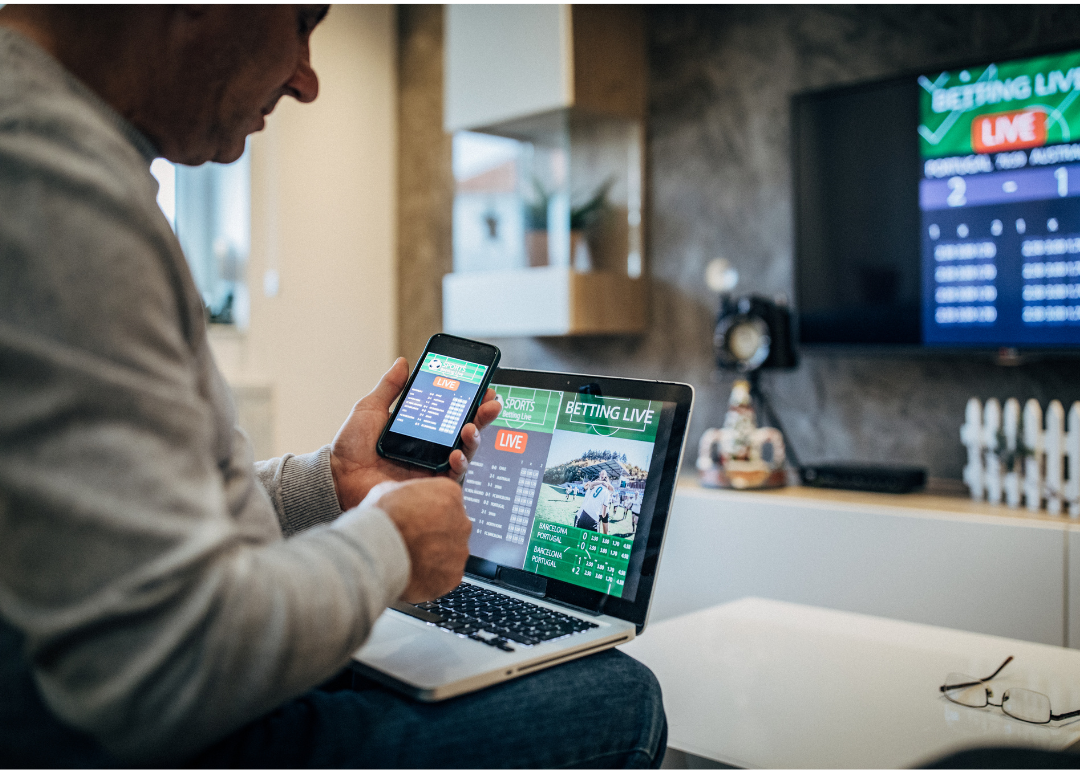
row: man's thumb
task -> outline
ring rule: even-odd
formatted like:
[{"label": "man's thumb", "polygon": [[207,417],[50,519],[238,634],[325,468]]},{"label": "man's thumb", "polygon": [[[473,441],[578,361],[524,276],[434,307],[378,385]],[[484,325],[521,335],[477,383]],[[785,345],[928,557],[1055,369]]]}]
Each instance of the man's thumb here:
[{"label": "man's thumb", "polygon": [[383,376],[375,387],[360,403],[365,407],[381,409],[384,413],[389,411],[391,405],[401,392],[408,378],[409,371],[407,360],[400,356]]}]

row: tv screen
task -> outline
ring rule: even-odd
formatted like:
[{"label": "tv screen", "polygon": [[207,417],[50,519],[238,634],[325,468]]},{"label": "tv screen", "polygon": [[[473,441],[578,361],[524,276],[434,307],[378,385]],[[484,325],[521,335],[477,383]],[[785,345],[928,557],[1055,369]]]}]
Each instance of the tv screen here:
[{"label": "tv screen", "polygon": [[796,289],[801,343],[916,345],[939,348],[990,348],[1056,349],[1080,347],[1080,50],[953,69],[796,96],[793,102],[796,229]]}]

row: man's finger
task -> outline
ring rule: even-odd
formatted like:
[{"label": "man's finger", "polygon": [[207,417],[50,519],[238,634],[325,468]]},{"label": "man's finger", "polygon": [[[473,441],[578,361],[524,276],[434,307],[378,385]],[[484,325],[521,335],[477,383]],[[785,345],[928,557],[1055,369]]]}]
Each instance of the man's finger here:
[{"label": "man's finger", "polygon": [[469,461],[465,454],[462,450],[454,450],[449,457],[450,469],[448,473],[448,477],[456,482],[461,483],[469,467]]},{"label": "man's finger", "polygon": [[461,432],[463,447],[466,457],[470,462],[481,443],[481,438],[480,431],[475,424],[469,423],[463,427]]},{"label": "man's finger", "polygon": [[381,379],[373,390],[359,402],[366,408],[376,408],[385,413],[389,413],[390,407],[401,392],[408,379],[409,370],[407,360],[403,357],[399,357]]},{"label": "man's finger", "polygon": [[462,450],[467,461],[471,461],[479,447],[481,442],[481,438],[479,429],[474,424],[470,423],[463,426],[461,433],[462,443]]},{"label": "man's finger", "polygon": [[488,389],[476,414],[473,423],[468,423],[462,427],[460,435],[462,439],[462,449],[454,450],[449,457],[450,468],[448,472],[448,477],[460,483],[468,470],[469,464],[481,444],[480,430],[490,424],[498,415],[502,405],[495,398],[495,393],[494,389]]},{"label": "man's finger", "polygon": [[[490,398],[486,395],[483,403],[477,410],[474,420],[474,423],[479,430],[483,429],[496,419],[501,409],[501,404],[492,397]],[[490,389],[487,393],[491,394]]]}]

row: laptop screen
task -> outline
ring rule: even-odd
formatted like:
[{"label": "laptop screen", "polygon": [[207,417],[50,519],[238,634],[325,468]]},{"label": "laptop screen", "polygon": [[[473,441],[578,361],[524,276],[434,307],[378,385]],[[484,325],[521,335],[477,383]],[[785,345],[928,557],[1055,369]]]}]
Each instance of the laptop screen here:
[{"label": "laptop screen", "polygon": [[503,407],[498,419],[483,432],[482,442],[463,484],[466,512],[473,524],[469,551],[475,557],[631,602],[635,601],[677,405],[669,401],[589,393],[587,387],[571,390],[492,384]]}]

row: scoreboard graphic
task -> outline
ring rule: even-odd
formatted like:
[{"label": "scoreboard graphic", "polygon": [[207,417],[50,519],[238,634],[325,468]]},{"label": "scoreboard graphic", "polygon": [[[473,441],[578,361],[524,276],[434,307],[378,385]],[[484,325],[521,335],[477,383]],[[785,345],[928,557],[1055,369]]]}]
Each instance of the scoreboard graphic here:
[{"label": "scoreboard graphic", "polygon": [[455,444],[465,418],[466,410],[477,392],[487,370],[487,366],[429,352],[420,368],[391,428],[394,432],[448,446]]},{"label": "scoreboard graphic", "polygon": [[1080,50],[921,76],[919,142],[922,161],[920,191],[923,297],[923,336],[926,344],[957,347],[987,345],[1054,347],[1080,344]]}]

